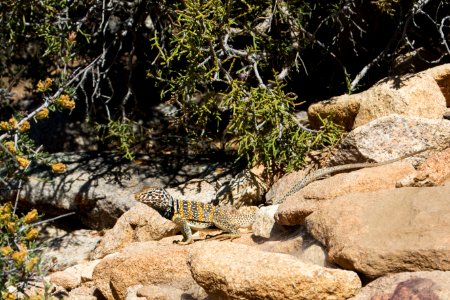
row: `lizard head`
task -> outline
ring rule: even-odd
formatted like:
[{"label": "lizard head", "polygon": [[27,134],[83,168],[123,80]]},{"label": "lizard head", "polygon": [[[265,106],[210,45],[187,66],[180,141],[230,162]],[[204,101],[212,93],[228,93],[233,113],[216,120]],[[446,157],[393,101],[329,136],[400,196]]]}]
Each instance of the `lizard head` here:
[{"label": "lizard head", "polygon": [[151,207],[159,211],[160,213],[165,214],[171,211],[173,206],[173,199],[170,195],[165,189],[156,187],[146,187],[139,192],[134,194],[135,200],[142,203],[146,204]]}]

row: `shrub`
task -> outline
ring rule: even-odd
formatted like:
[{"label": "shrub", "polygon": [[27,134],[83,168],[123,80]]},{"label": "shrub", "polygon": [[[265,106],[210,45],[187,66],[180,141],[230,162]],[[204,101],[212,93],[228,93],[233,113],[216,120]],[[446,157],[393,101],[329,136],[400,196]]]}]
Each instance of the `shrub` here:
[{"label": "shrub", "polygon": [[[273,171],[298,166],[306,150],[335,142],[339,135],[335,126],[326,121],[320,132],[313,133],[298,125],[292,116],[294,105],[364,88],[391,73],[397,58],[404,56],[407,65],[411,55],[426,66],[448,61],[449,31],[447,11],[450,4],[444,1],[408,1],[388,0],[366,1],[275,1],[263,0],[109,1],[32,0],[26,3],[22,1],[7,1],[1,4],[0,50],[1,76],[14,79],[25,74],[38,82],[37,91],[43,95],[44,104],[34,118],[41,121],[54,109],[83,109],[88,124],[97,124],[98,133],[105,143],[109,142],[128,158],[132,160],[136,145],[149,130],[140,130],[154,125],[151,121],[151,107],[162,101],[170,102],[178,111],[171,124],[178,132],[199,143],[221,138],[232,148],[236,145],[240,157],[250,163],[262,162]],[[10,112],[11,102],[6,85],[0,87],[0,129],[10,130],[9,118],[13,115],[19,124],[19,134],[27,130],[26,116]],[[258,109],[258,121],[241,108],[245,105]],[[25,149],[14,139],[15,146],[20,152]],[[52,77],[51,81],[44,80],[45,75]],[[250,105],[249,99],[258,103]],[[162,97],[151,97],[159,93]]]},{"label": "shrub", "polygon": [[23,292],[29,282],[36,279],[40,274],[40,270],[39,266],[40,260],[40,255],[37,249],[35,241],[38,235],[38,230],[33,226],[33,222],[37,220],[38,216],[38,212],[34,209],[21,217],[16,214],[11,203],[7,203],[0,206],[0,292],[3,299],[16,299],[14,294],[7,290],[8,287],[13,287],[19,292]]}]

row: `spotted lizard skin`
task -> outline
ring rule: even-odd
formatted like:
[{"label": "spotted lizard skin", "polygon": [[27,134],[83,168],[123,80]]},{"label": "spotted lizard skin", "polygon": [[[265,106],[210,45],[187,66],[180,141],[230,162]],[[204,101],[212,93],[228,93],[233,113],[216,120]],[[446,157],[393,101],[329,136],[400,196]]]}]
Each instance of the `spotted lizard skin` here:
[{"label": "spotted lizard skin", "polygon": [[183,240],[176,243],[183,244],[189,244],[193,242],[192,235],[192,230],[200,230],[208,228],[216,227],[229,234],[221,236],[231,238],[236,238],[240,236],[239,231],[240,228],[249,227],[254,223],[255,217],[255,213],[240,213],[235,209],[231,207],[221,207],[210,204],[197,201],[193,201],[174,199],[164,188],[148,187],[135,194],[135,200],[149,206],[158,211],[161,215],[177,224],[181,226],[181,231],[183,236]]}]

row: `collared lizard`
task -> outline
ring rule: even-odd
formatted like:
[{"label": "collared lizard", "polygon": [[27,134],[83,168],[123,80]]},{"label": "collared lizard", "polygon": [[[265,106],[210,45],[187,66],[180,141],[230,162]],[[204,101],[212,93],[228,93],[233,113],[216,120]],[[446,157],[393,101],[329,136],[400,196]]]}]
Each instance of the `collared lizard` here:
[{"label": "collared lizard", "polygon": [[239,229],[251,226],[255,220],[255,212],[242,213],[231,207],[222,207],[203,202],[174,199],[164,188],[148,187],[135,194],[135,200],[151,207],[156,210],[164,217],[181,226],[181,231],[184,239],[175,243],[186,245],[193,242],[192,233],[192,229],[197,230],[203,230],[209,228],[216,227],[227,233],[216,237],[221,238],[229,238],[233,239],[240,236]]},{"label": "collared lizard", "polygon": [[[203,230],[214,226],[222,230],[227,233],[222,235],[219,238],[229,238],[233,239],[240,236],[238,229],[251,226],[255,220],[255,212],[246,213],[242,213],[231,207],[222,207],[196,201],[174,199],[164,188],[148,187],[135,194],[135,199],[140,202],[146,204],[156,210],[163,216],[168,219],[181,226],[181,231],[183,236],[183,240],[176,243],[181,244],[189,244],[193,242],[192,235],[192,229],[197,230]],[[311,173],[295,184],[284,196],[273,204],[280,204],[288,197],[292,195],[310,183],[324,176],[334,173],[347,170],[381,166],[396,162],[423,152],[430,149],[426,149],[414,152],[398,158],[378,163],[359,163],[335,166],[318,170]]]},{"label": "collared lizard", "polygon": [[273,203],[274,204],[280,204],[284,202],[286,198],[294,194],[300,190],[304,187],[316,180],[322,177],[335,173],[343,171],[365,168],[377,167],[393,163],[413,156],[423,152],[431,148],[427,148],[425,149],[419,150],[397,158],[383,162],[375,163],[358,163],[342,165],[339,165],[321,169],[314,171],[307,175],[301,180],[294,184],[294,185],[284,196]]}]

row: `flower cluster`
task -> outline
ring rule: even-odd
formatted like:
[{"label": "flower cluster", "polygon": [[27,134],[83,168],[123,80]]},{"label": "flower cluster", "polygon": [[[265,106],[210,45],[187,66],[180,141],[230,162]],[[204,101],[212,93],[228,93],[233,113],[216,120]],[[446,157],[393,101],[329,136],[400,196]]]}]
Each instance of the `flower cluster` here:
[{"label": "flower cluster", "polygon": [[49,112],[48,108],[44,108],[42,109],[36,113],[35,118],[38,120],[42,120],[48,118]]},{"label": "flower cluster", "polygon": [[71,110],[75,108],[75,101],[72,100],[69,95],[63,94],[65,95],[62,95],[57,99],[55,103],[59,106],[64,109],[69,109]]},{"label": "flower cluster", "polygon": [[12,141],[7,141],[3,143],[3,144],[8,151],[12,154],[15,154],[17,149],[16,150],[15,143]]},{"label": "flower cluster", "polygon": [[[9,122],[3,121],[1,121],[0,124],[0,130],[5,131],[7,131],[12,130],[17,128],[18,124],[17,120],[13,117],[12,117],[7,121]],[[27,121],[23,121],[20,125],[18,129],[18,130],[20,133],[24,133],[28,131],[30,128],[30,123]]]},{"label": "flower cluster", "polygon": [[4,121],[1,121],[0,124],[0,130],[5,131],[6,131],[10,130],[10,126],[9,126],[8,122]]},{"label": "flower cluster", "polygon": [[39,80],[38,84],[37,85],[37,90],[40,92],[44,92],[50,89],[51,85],[52,85],[53,81],[51,78],[47,78],[43,81]]},{"label": "flower cluster", "polygon": [[27,168],[30,163],[30,162],[27,158],[19,156],[16,156],[16,159],[18,163],[20,168],[23,169]]},{"label": "flower cluster", "polygon": [[35,208],[22,217],[18,217],[14,212],[11,203],[7,203],[0,206],[0,294],[3,299],[16,299],[16,295],[6,289],[11,286],[19,289],[28,281],[37,275],[39,264],[39,257],[35,249],[36,248],[35,241],[39,233],[37,229],[33,227],[32,223],[39,218],[38,213]]},{"label": "flower cluster", "polygon": [[55,173],[63,173],[65,172],[67,168],[65,164],[61,163],[55,163],[51,165],[52,171]]},{"label": "flower cluster", "polygon": [[19,127],[19,132],[22,133],[27,132],[30,128],[30,123],[27,121],[25,121],[21,123]]},{"label": "flower cluster", "polygon": [[7,122],[5,121],[1,121],[0,124],[0,129],[3,131],[8,131],[16,128],[18,123],[17,124],[17,120],[13,117],[11,117]]}]

